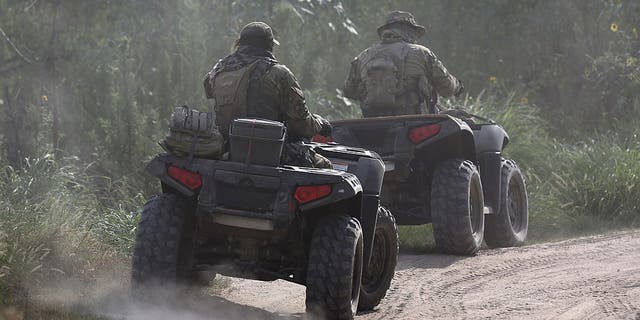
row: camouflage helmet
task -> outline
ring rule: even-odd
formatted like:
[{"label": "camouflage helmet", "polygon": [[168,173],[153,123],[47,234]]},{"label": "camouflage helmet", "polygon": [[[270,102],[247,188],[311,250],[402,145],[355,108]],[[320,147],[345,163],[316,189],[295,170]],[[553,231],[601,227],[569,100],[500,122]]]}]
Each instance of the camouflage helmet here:
[{"label": "camouflage helmet", "polygon": [[240,33],[239,39],[235,42],[239,45],[247,44],[245,45],[252,45],[265,48],[271,48],[275,45],[279,45],[278,41],[274,39],[273,31],[269,25],[263,22],[251,22],[243,27]]},{"label": "camouflage helmet", "polygon": [[403,23],[408,25],[412,27],[416,32],[417,37],[419,38],[423,36],[425,32],[425,27],[417,24],[414,17],[411,13],[402,11],[392,11],[388,16],[386,21],[384,25],[380,26],[377,30],[378,35],[381,35],[383,31],[393,26],[394,25]]}]

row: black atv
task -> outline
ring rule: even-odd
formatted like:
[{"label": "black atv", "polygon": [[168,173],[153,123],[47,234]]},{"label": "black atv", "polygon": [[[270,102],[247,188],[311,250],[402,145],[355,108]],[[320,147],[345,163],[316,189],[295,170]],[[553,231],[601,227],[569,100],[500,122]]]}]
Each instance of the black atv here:
[{"label": "black atv", "polygon": [[214,160],[190,157],[178,158],[169,154],[158,155],[147,165],[147,171],[160,179],[163,193],[150,199],[144,207],[136,236],[132,267],[132,289],[139,292],[154,286],[170,288],[193,281],[204,270],[226,275],[268,281],[282,279],[307,286],[306,300],[307,310],[329,318],[352,319],[357,310],[373,309],[385,295],[394,273],[398,251],[397,227],[393,216],[378,203],[385,166],[377,154],[363,149],[323,144],[310,144],[314,150],[331,160],[342,163],[344,171],[280,165],[281,153],[286,133],[283,125],[278,122],[253,119],[239,119],[234,121],[230,131],[229,160]]},{"label": "black atv", "polygon": [[[398,116],[336,121],[332,122],[334,128],[332,139],[342,145],[362,147],[377,152],[385,163],[385,174],[381,200],[393,213],[399,225],[416,225],[432,223],[436,246],[443,252],[462,255],[473,255],[480,249],[483,239],[489,247],[521,246],[526,239],[528,227],[528,202],[524,177],[515,162],[502,156],[502,152],[509,142],[509,137],[503,128],[492,121],[462,112],[461,118],[443,114]],[[340,161],[336,161],[333,166],[340,166]]]}]

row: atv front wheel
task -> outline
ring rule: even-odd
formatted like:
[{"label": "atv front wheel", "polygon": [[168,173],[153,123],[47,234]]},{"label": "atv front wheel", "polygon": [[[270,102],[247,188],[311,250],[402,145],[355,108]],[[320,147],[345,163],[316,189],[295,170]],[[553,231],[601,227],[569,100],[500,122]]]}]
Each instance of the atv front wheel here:
[{"label": "atv front wheel", "polygon": [[370,310],[377,306],[384,297],[389,287],[395,271],[395,267],[397,263],[398,249],[398,231],[395,219],[391,213],[385,207],[379,207],[377,214],[377,219],[372,249],[371,257],[368,265],[363,272],[358,310]]},{"label": "atv front wheel", "polygon": [[436,245],[442,252],[459,255],[474,255],[479,250],[483,240],[484,228],[484,200],[480,176],[474,164],[470,161],[458,159],[448,159],[438,165],[433,175],[431,191],[431,215]]},{"label": "atv front wheel", "polygon": [[307,273],[306,292],[306,307],[308,312],[321,318],[338,319],[352,319],[356,314],[359,298],[363,265],[363,237],[360,223],[354,218],[344,215],[330,215],[319,220],[314,229],[310,245]]},{"label": "atv front wheel", "polygon": [[192,274],[190,269],[193,256],[193,233],[195,222],[193,215],[193,205],[183,196],[172,194],[161,194],[150,199],[144,206],[138,225],[132,260],[132,268],[131,283],[134,293],[144,289],[157,288],[164,289],[168,292],[176,288],[177,284],[186,284],[190,279]]},{"label": "atv front wheel", "polygon": [[499,247],[521,246],[526,239],[528,231],[528,200],[524,178],[518,166],[511,160],[503,159],[501,169],[501,197],[499,210],[496,214],[487,215],[486,219],[485,240],[488,246],[493,248]]}]

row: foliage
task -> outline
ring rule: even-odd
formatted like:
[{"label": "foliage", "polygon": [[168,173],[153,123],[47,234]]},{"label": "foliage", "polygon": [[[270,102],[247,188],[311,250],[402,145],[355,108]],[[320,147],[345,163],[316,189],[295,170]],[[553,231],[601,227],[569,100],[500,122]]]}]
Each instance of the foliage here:
[{"label": "foliage", "polygon": [[561,207],[573,217],[591,215],[598,220],[607,221],[612,224],[622,226],[629,226],[640,225],[640,206],[637,197],[640,192],[640,146],[637,139],[639,134],[633,134],[631,141],[623,141],[613,132],[612,134],[604,135],[590,141],[566,147],[558,166],[557,170],[553,175],[553,190],[557,193]]},{"label": "foliage", "polygon": [[216,60],[230,51],[240,28],[250,20],[264,20],[272,25],[281,44],[275,52],[282,62],[290,66],[305,88],[311,109],[332,118],[359,115],[358,108],[339,94],[351,58],[376,40],[375,28],[383,23],[387,11],[394,9],[410,10],[430,30],[423,41],[439,55],[452,72],[461,78],[472,96],[491,86],[523,87],[529,101],[550,124],[548,129],[578,141],[583,133],[594,130],[603,131],[612,126],[623,126],[627,115],[639,116],[638,77],[640,6],[637,2],[608,0],[547,2],[539,0],[523,1],[488,0],[473,2],[460,0],[444,2],[438,0],[389,2],[356,0],[346,2],[313,0],[227,1],[200,1],[104,2],[98,5],[81,1],[34,1],[0,0],[0,26],[6,35],[0,42],[0,113],[5,114],[0,151],[15,167],[25,157],[52,150],[59,158],[65,155],[79,156],[85,163],[94,163],[93,174],[111,176],[140,171],[145,158],[159,150],[154,142],[161,138],[171,106],[184,104],[203,109],[210,107],[202,94],[202,76]]},{"label": "foliage", "polygon": [[[105,208],[94,192],[95,186],[91,185],[92,178],[71,165],[60,166],[48,154],[40,158],[26,159],[23,169],[16,169],[6,165],[0,166],[0,192],[3,196],[0,200],[0,293],[13,293],[14,298],[22,295],[24,290],[42,281],[50,281],[57,276],[82,274],[87,269],[111,260],[116,253],[127,254],[132,247],[134,227],[137,223],[137,213],[140,199],[135,197],[131,201],[119,200],[119,206],[111,203]],[[0,301],[1,305],[11,301]]]}]

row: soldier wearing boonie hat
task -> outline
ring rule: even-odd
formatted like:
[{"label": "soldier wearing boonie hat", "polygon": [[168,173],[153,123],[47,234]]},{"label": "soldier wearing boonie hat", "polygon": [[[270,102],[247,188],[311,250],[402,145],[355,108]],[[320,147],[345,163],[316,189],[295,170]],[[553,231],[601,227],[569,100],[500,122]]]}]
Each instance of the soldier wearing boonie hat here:
[{"label": "soldier wearing boonie hat", "polygon": [[446,97],[462,94],[464,88],[461,82],[447,71],[444,65],[430,49],[416,43],[426,32],[425,27],[417,24],[414,17],[411,13],[402,11],[394,11],[389,14],[384,24],[377,29],[380,42],[364,50],[352,61],[351,68],[343,89],[344,96],[359,101],[365,117],[369,117],[438,112],[436,104],[438,95]]}]

